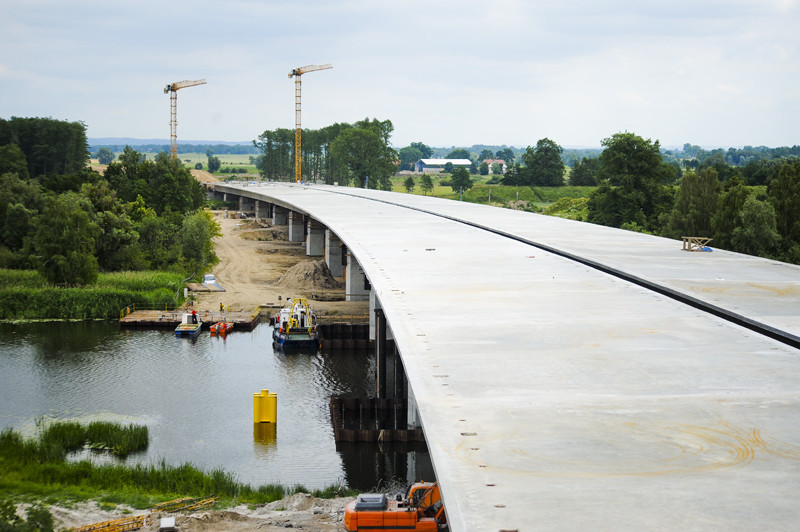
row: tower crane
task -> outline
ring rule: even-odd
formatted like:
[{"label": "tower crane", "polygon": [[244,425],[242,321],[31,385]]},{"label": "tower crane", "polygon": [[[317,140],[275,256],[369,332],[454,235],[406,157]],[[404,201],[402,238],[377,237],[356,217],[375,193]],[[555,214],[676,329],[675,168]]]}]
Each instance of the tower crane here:
[{"label": "tower crane", "polygon": [[164,89],[164,93],[170,93],[170,126],[171,130],[170,151],[170,155],[171,159],[177,159],[177,136],[176,132],[177,126],[177,90],[202,84],[206,84],[206,79],[192,81],[186,80],[168,84]]},{"label": "tower crane", "polygon": [[325,65],[309,65],[293,69],[288,76],[290,78],[295,77],[295,116],[296,120],[295,139],[295,182],[301,182],[301,176],[301,76],[305,73],[333,68],[330,63]]}]

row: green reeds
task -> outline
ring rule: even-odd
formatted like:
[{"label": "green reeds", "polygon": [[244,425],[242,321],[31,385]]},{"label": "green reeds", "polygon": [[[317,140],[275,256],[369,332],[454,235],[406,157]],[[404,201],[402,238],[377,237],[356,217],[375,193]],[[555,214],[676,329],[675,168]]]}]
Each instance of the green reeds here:
[{"label": "green reeds", "polygon": [[131,424],[124,426],[118,423],[96,421],[90,423],[86,426],[76,422],[69,422],[60,421],[51,423],[44,427],[40,426],[39,440],[41,447],[60,447],[64,453],[74,452],[86,446],[98,450],[107,450],[120,457],[124,457],[132,453],[146,450],[149,444],[149,432],[147,427]]},{"label": "green reeds", "polygon": [[36,272],[17,270],[0,270],[0,319],[10,320],[41,319],[108,319],[119,318],[120,309],[134,305],[138,308],[162,309],[178,307],[182,280],[181,274],[158,272],[120,272],[100,274],[95,285],[78,288],[63,288],[48,286],[43,283]]}]

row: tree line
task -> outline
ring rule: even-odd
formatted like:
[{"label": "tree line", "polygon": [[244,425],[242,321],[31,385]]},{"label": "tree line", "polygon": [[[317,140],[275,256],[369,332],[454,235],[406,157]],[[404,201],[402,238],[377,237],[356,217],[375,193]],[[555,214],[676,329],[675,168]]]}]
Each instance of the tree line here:
[{"label": "tree line", "polygon": [[[395,173],[398,154],[390,145],[391,134],[394,128],[390,120],[381,120],[367,118],[353,124],[337,123],[318,130],[303,130],[301,140],[301,167],[303,180],[320,181],[329,184],[335,183],[388,190],[392,189],[390,179]],[[287,129],[266,130],[254,142],[261,152],[255,163],[262,177],[276,181],[294,181],[294,159],[295,131]]]},{"label": "tree line", "polygon": [[[0,268],[35,268],[53,285],[74,286],[94,283],[99,271],[111,271],[157,269],[190,273],[203,269],[215,260],[211,240],[220,230],[211,215],[201,209],[205,201],[205,190],[179,162],[162,153],[153,161],[127,146],[116,163],[111,163],[103,176],[85,167],[89,157],[84,123],[33,118],[20,120],[4,130],[6,144],[0,146],[0,185],[5,193],[0,199]],[[56,146],[83,146],[62,153],[54,166],[49,158],[46,166],[39,157],[43,152],[35,146],[54,141]],[[59,140],[57,130],[63,131],[68,138]]]}]

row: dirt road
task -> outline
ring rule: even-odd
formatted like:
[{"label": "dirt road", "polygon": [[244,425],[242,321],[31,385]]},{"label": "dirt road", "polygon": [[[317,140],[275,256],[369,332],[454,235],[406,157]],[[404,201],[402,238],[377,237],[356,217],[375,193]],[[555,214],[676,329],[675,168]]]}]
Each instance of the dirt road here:
[{"label": "dirt road", "polygon": [[[288,226],[263,227],[252,221],[227,218],[220,211],[216,215],[222,231],[222,237],[215,239],[215,251],[220,261],[211,271],[225,292],[195,292],[197,308],[201,310],[218,310],[221,303],[232,310],[251,310],[261,305],[278,306],[288,298],[303,297],[311,299],[312,285],[285,288],[274,284],[287,270],[301,262],[320,259],[307,257],[302,243],[288,242]],[[310,301],[315,312],[324,313],[334,310],[340,314],[362,314],[368,311],[368,302]],[[343,287],[340,292],[343,299],[344,293]]]}]

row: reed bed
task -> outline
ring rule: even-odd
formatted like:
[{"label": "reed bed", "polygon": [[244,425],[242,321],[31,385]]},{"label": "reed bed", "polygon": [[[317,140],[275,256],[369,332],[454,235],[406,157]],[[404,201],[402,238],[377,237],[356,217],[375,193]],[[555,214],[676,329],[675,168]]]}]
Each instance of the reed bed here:
[{"label": "reed bed", "polygon": [[78,288],[62,288],[50,286],[43,282],[36,272],[20,270],[0,270],[0,320],[70,319],[109,319],[118,318],[120,309],[134,305],[138,308],[175,308],[181,304],[183,280],[181,274],[158,272],[119,272],[100,274],[95,285]]},{"label": "reed bed", "polygon": [[[66,452],[61,442],[75,442],[79,437],[79,427],[86,431],[90,428],[71,422],[58,422],[41,430],[39,438],[26,439],[12,429],[4,429],[0,434],[0,478],[6,479],[2,484],[5,490],[33,492],[40,496],[52,491],[78,493],[83,497],[96,497],[99,492],[107,497],[113,494],[140,499],[167,499],[182,496],[200,497],[214,495],[230,502],[260,504],[276,501],[296,492],[309,492],[304,487],[269,484],[253,487],[238,482],[234,475],[221,469],[204,472],[189,464],[170,466],[162,459],[158,464],[139,464],[130,466],[122,464],[94,464],[87,460],[76,462],[65,461]],[[355,496],[356,492],[340,486],[332,486],[312,493],[318,497]],[[99,425],[93,429],[102,435],[108,428]],[[124,431],[125,427],[120,426],[114,431]]]}]

